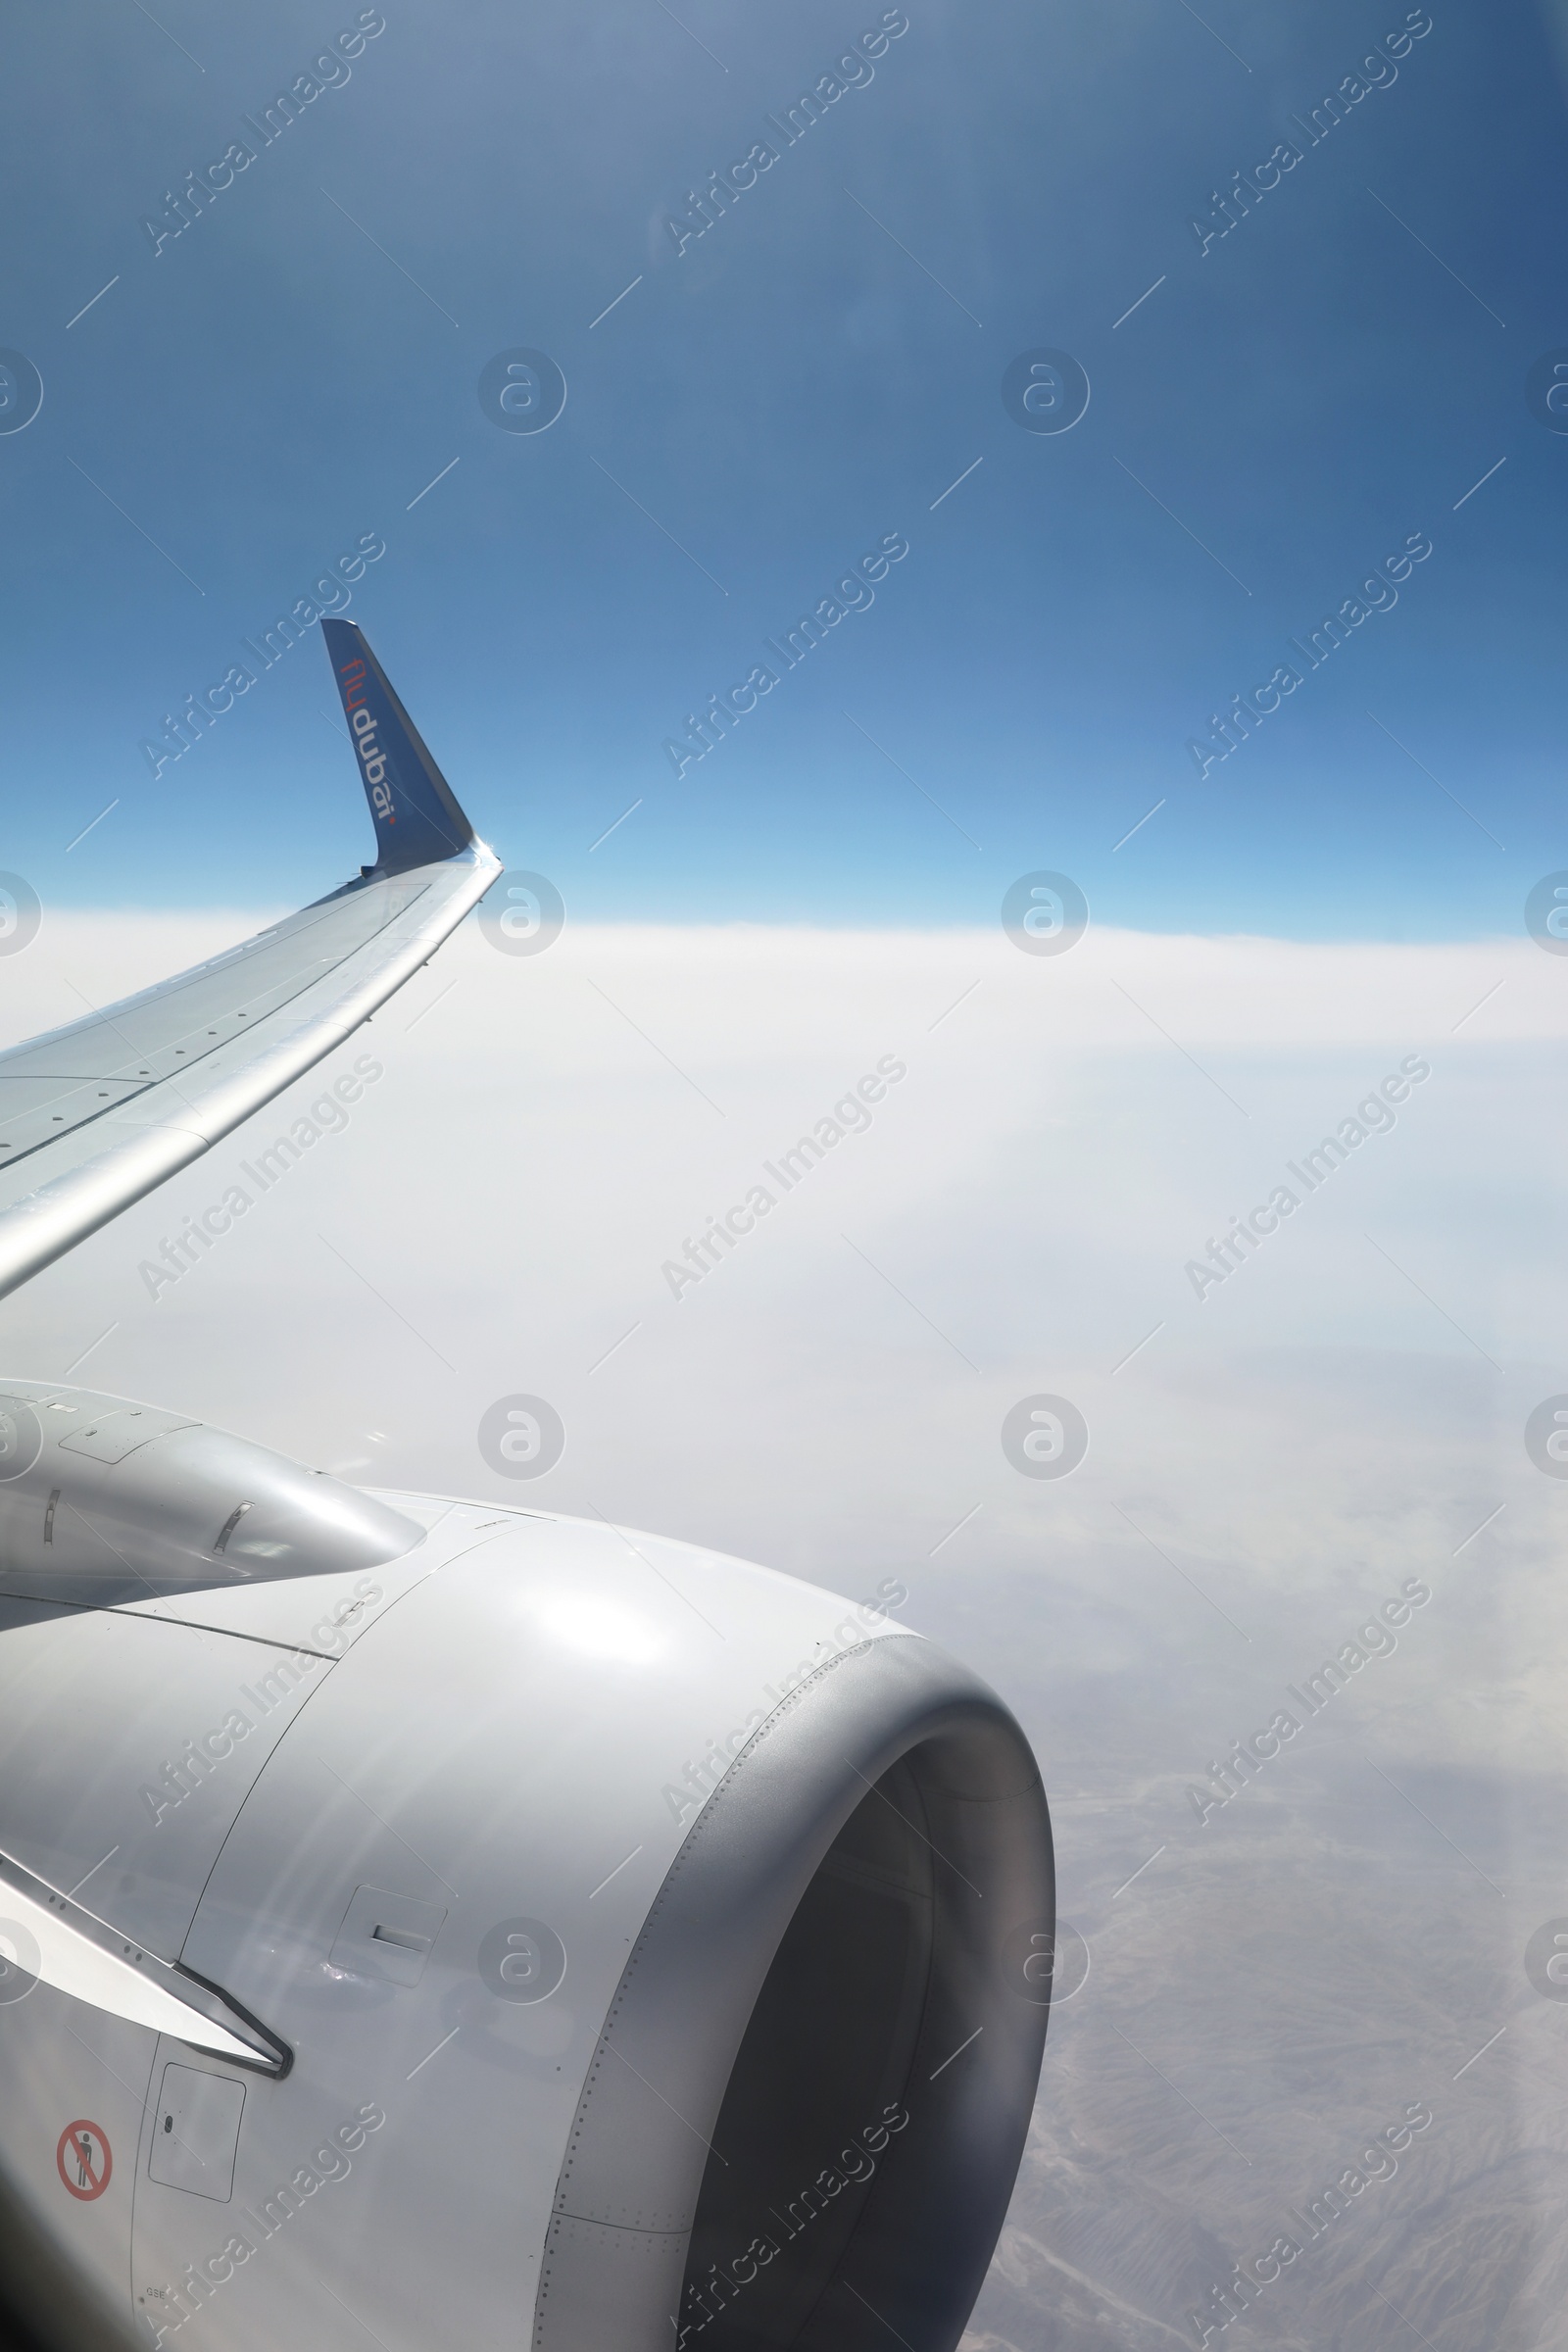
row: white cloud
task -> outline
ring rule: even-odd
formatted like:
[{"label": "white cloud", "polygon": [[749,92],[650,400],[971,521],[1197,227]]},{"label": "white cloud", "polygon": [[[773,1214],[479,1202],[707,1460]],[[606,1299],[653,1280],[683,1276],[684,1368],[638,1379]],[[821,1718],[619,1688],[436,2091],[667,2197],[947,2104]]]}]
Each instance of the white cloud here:
[{"label": "white cloud", "polygon": [[[471,925],[364,1036],[387,1070],[354,1113],[155,1305],[136,1265],[318,1091],[311,1082],[0,1308],[4,1363],[56,1377],[110,1324],[78,1378],[194,1411],[354,1476],[605,1513],[760,1558],[859,1594],[893,1572],[912,1588],[907,1618],[972,1660],[1016,1706],[1040,1752],[1060,1834],[1063,1906],[1096,1949],[1091,1984],[1054,2027],[1038,2136],[977,2341],[1168,2344],[1188,2301],[1355,2136],[1419,2095],[1446,2104],[1427,2174],[1387,2190],[1363,2240],[1418,2280],[1421,2199],[1462,2210],[1467,2147],[1563,2136],[1508,2054],[1544,2052],[1557,2015],[1529,1991],[1518,1953],[1557,1893],[1568,1612],[1559,1566],[1568,1493],[1524,1456],[1524,1416],[1568,1378],[1559,1230],[1568,972],[1528,943],[1336,947],[1092,933],[1066,957],[1030,959],[993,934],[571,928],[539,959],[501,956]],[[6,977],[18,1036],[224,944],[254,922],[60,916]],[[1184,1793],[1409,1576],[1431,1583],[1432,1604],[1244,1794],[1200,1828]],[[1201,1303],[1182,1268],[1409,1054],[1432,1075]],[[660,1270],[887,1056],[907,1074],[678,1301]],[[518,1390],[549,1397],[568,1429],[565,1458],[536,1489],[504,1488],[474,1445],[483,1409]],[[1089,1457],[1061,1483],[1020,1478],[999,1444],[1006,1408],[1035,1391],[1069,1396],[1090,1422]],[[1348,2325],[1342,2257],[1296,2280],[1286,2321],[1315,2342]],[[1037,2318],[1068,2272],[1086,2332],[1061,2334]],[[1451,2074],[1498,2022],[1511,2027],[1494,2073]],[[1253,2178],[1163,2083],[1166,2077],[1264,2169]],[[1506,2288],[1526,2311],[1544,2291],[1524,2251]],[[1308,2059],[1280,2021],[1310,2020]]]}]

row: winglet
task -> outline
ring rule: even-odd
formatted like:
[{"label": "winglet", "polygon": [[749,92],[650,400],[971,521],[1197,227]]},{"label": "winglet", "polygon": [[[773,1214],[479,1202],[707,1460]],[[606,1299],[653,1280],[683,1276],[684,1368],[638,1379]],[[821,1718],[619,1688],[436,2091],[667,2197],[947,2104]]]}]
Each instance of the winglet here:
[{"label": "winglet", "polygon": [[375,830],[378,855],[374,873],[390,874],[452,858],[472,844],[475,833],[356,623],[325,615],[320,623],[354,744]]}]

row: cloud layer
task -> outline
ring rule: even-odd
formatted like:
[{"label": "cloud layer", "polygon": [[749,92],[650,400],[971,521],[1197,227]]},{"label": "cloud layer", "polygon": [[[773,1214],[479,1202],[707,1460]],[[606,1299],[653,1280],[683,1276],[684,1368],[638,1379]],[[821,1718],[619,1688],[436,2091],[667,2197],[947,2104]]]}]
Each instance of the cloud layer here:
[{"label": "cloud layer", "polygon": [[[1245,2325],[1291,2346],[1403,2342],[1392,2304],[1439,2347],[1559,2341],[1553,2205],[1568,2147],[1553,2092],[1562,2016],[1523,1973],[1525,1940],[1561,1903],[1556,1848],[1567,1760],[1559,1700],[1568,1639],[1558,1567],[1568,1493],[1525,1454],[1525,1417],[1568,1379],[1555,1232],[1567,1004],[1559,962],[1525,945],[1332,948],[1095,932],[1062,957],[1025,956],[999,934],[569,928],[542,956],[504,956],[473,925],[352,1045],[385,1071],[173,1284],[149,1285],[143,1268],[323,1093],[311,1080],[0,1309],[5,1367],[84,1382],[190,1410],[367,1482],[515,1498],[478,1453],[479,1417],[511,1392],[547,1397],[565,1423],[565,1454],[526,1499],[707,1542],[860,1594],[893,1573],[910,1588],[906,1616],[992,1678],[1035,1740],[1057,1820],[1063,1912],[1089,1944],[1090,1977],[1054,2020],[1034,2142],[971,2342],[1027,2352],[1197,2341],[1187,2315],[1275,2237],[1410,2101],[1430,2104],[1433,2125],[1278,2275]],[[27,1034],[225,944],[254,923],[60,916],[8,973],[12,1034]],[[1411,1054],[1432,1073],[1200,1300],[1185,1269]],[[1066,1397],[1088,1423],[1087,1458],[1064,1479],[1022,1477],[1002,1448],[1003,1417],[1032,1396]],[[1386,1639],[1362,1632],[1412,1578],[1432,1594]],[[714,1223],[760,1187],[771,1204],[725,1240]],[[1254,1738],[1284,1709],[1298,1728],[1260,1762]],[[1311,1710],[1307,1680],[1337,1660],[1334,1697]]]}]

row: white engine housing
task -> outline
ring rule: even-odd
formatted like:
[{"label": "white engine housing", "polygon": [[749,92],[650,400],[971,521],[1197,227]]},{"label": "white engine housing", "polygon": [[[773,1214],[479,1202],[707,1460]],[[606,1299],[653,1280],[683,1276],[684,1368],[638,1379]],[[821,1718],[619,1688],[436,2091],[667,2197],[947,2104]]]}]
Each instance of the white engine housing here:
[{"label": "white engine housing", "polygon": [[[107,2328],[243,2351],[535,2346],[537,2352],[884,2351],[890,2328],[913,2352],[953,2352],[990,2258],[1022,2150],[1044,2043],[1053,1924],[1051,1836],[1036,1764],[1013,1719],[982,1683],[885,1613],[727,1556],[604,1524],[423,1495],[366,1494],[201,1425],[83,1392],[14,1382],[0,1411],[15,1440],[0,1457],[0,2173],[40,2256],[95,2282]],[[73,1968],[110,1965],[183,1992],[233,2031],[174,2034],[61,1988]]]}]

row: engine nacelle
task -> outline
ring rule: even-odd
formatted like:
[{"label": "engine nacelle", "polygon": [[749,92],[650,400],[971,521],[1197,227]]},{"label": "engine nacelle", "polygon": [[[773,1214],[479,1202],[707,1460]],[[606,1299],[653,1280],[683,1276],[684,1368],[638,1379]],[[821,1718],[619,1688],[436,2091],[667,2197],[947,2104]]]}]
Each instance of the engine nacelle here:
[{"label": "engine nacelle", "polygon": [[263,1447],[181,1416],[88,1391],[19,1384],[0,1394],[0,1591],[39,1590],[54,1598],[108,1604],[163,1592],[369,1568],[407,1552],[424,1534],[423,1526],[360,1491]]},{"label": "engine nacelle", "polygon": [[886,1613],[717,1553],[599,1523],[421,1495],[368,1495],[189,1422],[85,1393],[11,1384],[0,1449],[0,2159],[10,2191],[70,2265],[151,2343],[183,2333],[229,2352],[382,2344],[388,2352],[531,2344],[537,2352],[953,2352],[990,2259],[1022,2151],[1044,2044],[1054,1922],[1050,1828],[1036,1765],[1014,1720],[981,1682]]}]

